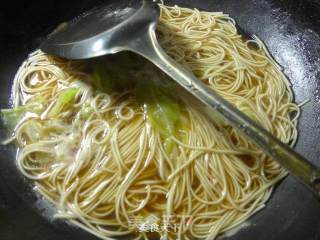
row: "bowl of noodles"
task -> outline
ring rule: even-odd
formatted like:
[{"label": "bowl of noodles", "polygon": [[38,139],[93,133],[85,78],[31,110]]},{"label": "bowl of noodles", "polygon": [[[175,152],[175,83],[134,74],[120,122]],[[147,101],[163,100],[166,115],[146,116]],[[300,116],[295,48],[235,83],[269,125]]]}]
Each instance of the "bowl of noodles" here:
[{"label": "bowl of noodles", "polygon": [[[286,176],[287,172],[218,115],[205,108],[148,61],[132,53],[127,52],[91,60],[72,61],[48,55],[37,49],[22,63],[14,78],[12,90],[12,108],[1,109],[2,120],[9,133],[3,144],[13,144],[17,147],[16,168],[44,200],[53,206],[52,216],[56,219],[62,219],[102,239],[118,239],[124,237],[135,239],[215,239],[220,235],[247,224],[251,217],[264,208],[271,195],[275,185]],[[267,47],[257,36],[247,39],[239,33],[234,19],[224,12],[212,12],[189,8],[160,4],[161,14],[157,28],[157,39],[166,53],[193,72],[195,76],[283,142],[294,146],[298,136],[297,126],[303,101],[295,102],[290,82],[280,66],[269,53]]]}]

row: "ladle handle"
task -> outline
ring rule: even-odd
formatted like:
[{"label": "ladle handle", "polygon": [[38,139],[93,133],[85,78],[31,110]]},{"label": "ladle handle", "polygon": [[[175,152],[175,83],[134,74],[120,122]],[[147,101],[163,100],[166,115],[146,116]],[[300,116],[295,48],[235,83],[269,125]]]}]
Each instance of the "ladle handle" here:
[{"label": "ladle handle", "polygon": [[248,117],[225,100],[214,91],[196,78],[190,71],[186,69],[166,54],[158,43],[155,34],[155,24],[150,26],[148,33],[144,36],[140,36],[136,41],[132,41],[128,50],[138,53],[148,59],[198,99],[210,108],[218,112],[233,126],[242,132],[268,155],[278,162],[278,163],[304,184],[320,198],[320,172],[318,168],[302,156],[294,151]]}]

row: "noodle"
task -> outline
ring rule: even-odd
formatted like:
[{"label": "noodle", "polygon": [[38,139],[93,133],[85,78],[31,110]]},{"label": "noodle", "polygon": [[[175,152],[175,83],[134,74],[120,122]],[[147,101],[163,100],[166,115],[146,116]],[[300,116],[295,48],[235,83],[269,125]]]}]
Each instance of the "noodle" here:
[{"label": "noodle", "polygon": [[[21,66],[14,81],[14,107],[33,106],[33,114],[27,113],[15,127],[14,138],[19,146],[17,161],[18,167],[25,177],[33,180],[42,194],[57,206],[55,217],[65,219],[103,239],[113,239],[117,236],[132,234],[137,239],[145,239],[160,236],[164,239],[191,239],[195,238],[214,239],[220,234],[240,224],[265,206],[275,184],[286,175],[285,171],[236,130],[216,115],[212,119],[184,92],[178,99],[183,102],[183,123],[177,134],[165,138],[146,114],[146,109],[139,104],[131,87],[125,91],[101,92],[92,87],[93,78],[81,61],[69,61],[47,55],[37,50]],[[198,78],[282,141],[293,145],[298,135],[296,127],[300,109],[294,102],[289,82],[259,39],[245,40],[237,33],[234,20],[221,12],[202,12],[192,9],[161,5],[161,16],[157,31],[160,44],[170,56],[193,71]],[[35,102],[40,104],[37,112],[34,106]]]}]

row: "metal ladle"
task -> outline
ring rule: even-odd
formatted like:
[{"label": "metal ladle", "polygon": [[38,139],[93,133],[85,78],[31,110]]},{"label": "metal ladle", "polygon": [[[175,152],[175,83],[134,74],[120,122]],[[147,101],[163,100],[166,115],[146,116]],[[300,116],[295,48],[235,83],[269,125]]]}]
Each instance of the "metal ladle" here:
[{"label": "metal ladle", "polygon": [[132,51],[146,58],[153,63],[189,92],[210,108],[218,112],[228,120],[230,124],[241,131],[267,154],[280,164],[318,196],[320,196],[320,171],[316,166],[284,144],[221,97],[214,91],[208,87],[194,76],[191,72],[180,65],[165,53],[157,41],[155,31],[160,13],[158,3],[151,0],[133,0],[119,1],[119,0],[99,8],[94,9],[63,25],[57,30],[48,36],[48,39],[43,42],[40,47],[42,51],[69,59],[84,59],[91,58],[108,54],[113,54],[122,51]]}]

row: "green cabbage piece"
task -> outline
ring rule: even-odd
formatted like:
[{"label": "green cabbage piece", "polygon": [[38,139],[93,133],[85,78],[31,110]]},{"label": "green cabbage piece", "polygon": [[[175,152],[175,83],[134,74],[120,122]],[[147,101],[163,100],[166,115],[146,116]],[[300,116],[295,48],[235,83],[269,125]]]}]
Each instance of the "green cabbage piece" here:
[{"label": "green cabbage piece", "polygon": [[103,92],[110,93],[113,91],[121,91],[125,90],[134,85],[133,76],[134,78],[134,73],[136,69],[136,63],[133,63],[126,58],[124,58],[128,60],[120,63],[116,58],[113,62],[108,63],[98,63],[93,66],[93,70],[92,74],[93,80],[93,86],[98,90]]},{"label": "green cabbage piece", "polygon": [[179,129],[186,128],[187,124],[185,110],[184,106],[181,101],[174,94],[177,89],[177,85],[164,74],[159,71],[152,65],[147,63],[143,65],[136,60],[131,58],[129,56],[120,62],[116,59],[108,64],[104,63],[99,63],[94,65],[92,74],[93,80],[93,86],[99,91],[110,93],[113,91],[121,91],[130,89],[134,89],[135,95],[139,105],[145,107],[147,118],[155,130],[159,132],[165,141],[166,150],[170,153],[174,147],[174,142],[170,137],[172,136],[179,137]]},{"label": "green cabbage piece", "polygon": [[171,153],[175,145],[173,141],[170,137],[173,136],[179,138],[179,130],[187,128],[187,123],[185,115],[185,110],[184,106],[181,101],[175,97],[171,94],[175,88],[174,84],[169,84],[163,85],[164,80],[160,78],[156,78],[138,82],[135,92],[136,98],[139,104],[144,106],[147,114],[147,118],[155,130],[159,131],[159,132],[165,140],[165,146],[167,151]]},{"label": "green cabbage piece", "polygon": [[1,109],[1,118],[3,122],[3,123],[9,130],[14,129],[15,127],[21,119],[22,119],[26,112],[26,109],[22,107],[16,107],[18,108],[10,109]]},{"label": "green cabbage piece", "polygon": [[12,131],[19,122],[28,112],[33,113],[37,113],[37,114],[41,113],[44,109],[45,105],[45,101],[43,97],[39,95],[32,98],[30,100],[26,105],[15,107],[17,108],[7,109],[2,109],[0,110],[1,114],[1,119],[5,127]]},{"label": "green cabbage piece", "polygon": [[67,88],[69,89],[62,90],[57,99],[55,103],[51,109],[48,113],[47,117],[55,117],[61,112],[62,112],[65,107],[69,105],[74,103],[76,94],[78,93],[79,89],[80,88]]}]

